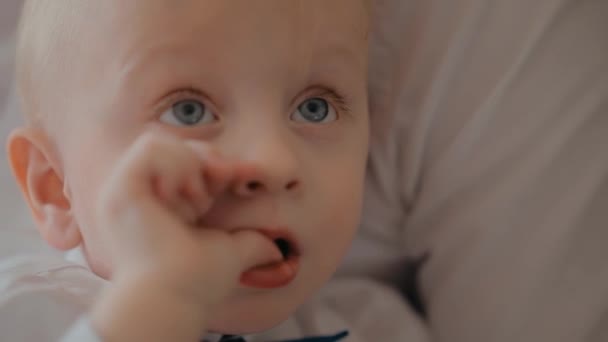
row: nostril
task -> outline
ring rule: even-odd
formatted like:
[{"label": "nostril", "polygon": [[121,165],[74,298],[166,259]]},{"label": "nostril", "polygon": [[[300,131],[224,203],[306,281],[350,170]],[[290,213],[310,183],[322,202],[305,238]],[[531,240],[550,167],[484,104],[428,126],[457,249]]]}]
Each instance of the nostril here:
[{"label": "nostril", "polygon": [[287,191],[288,190],[292,190],[296,188],[298,185],[299,184],[298,181],[293,181],[289,182],[286,186]]},{"label": "nostril", "polygon": [[256,181],[251,181],[246,184],[247,190],[254,192],[257,191],[262,188],[262,184],[260,182]]}]

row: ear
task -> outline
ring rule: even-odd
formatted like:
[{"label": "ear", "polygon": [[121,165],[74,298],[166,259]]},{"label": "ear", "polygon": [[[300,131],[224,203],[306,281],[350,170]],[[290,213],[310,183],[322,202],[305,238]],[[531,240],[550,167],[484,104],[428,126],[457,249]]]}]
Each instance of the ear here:
[{"label": "ear", "polygon": [[30,127],[25,127],[13,131],[8,140],[8,154],[13,173],[33,215],[34,220],[41,235],[51,246],[61,250],[68,250],[79,246],[82,239],[79,228],[76,223],[72,214],[70,199],[64,190],[65,186],[63,174],[58,167],[59,163],[49,138],[42,130]]}]

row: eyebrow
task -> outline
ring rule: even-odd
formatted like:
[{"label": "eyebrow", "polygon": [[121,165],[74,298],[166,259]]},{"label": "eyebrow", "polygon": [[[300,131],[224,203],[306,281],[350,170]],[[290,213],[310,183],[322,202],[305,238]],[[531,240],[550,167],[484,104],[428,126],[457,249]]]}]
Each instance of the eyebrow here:
[{"label": "eyebrow", "polygon": [[[155,80],[167,78],[174,79],[177,83],[181,77],[186,83],[196,69],[197,78],[212,79],[212,77],[204,77],[207,72],[204,68],[194,68],[190,67],[194,60],[193,58],[185,58],[186,54],[179,52],[188,47],[157,45],[140,52],[127,56],[117,63],[118,72],[121,78],[117,81],[117,87],[119,90],[139,88],[150,86],[156,83]],[[147,105],[152,105],[148,102],[156,101],[165,94],[158,94],[158,97],[145,100]],[[176,64],[168,62],[174,61],[176,55],[183,59],[183,63]],[[194,86],[191,84],[181,84],[178,86]],[[146,89],[144,93],[149,95],[150,91]],[[196,58],[196,62],[201,63],[200,58]],[[171,64],[171,68],[161,66]],[[214,94],[205,94],[211,96]]]},{"label": "eyebrow", "polygon": [[330,78],[329,74],[335,77],[353,76],[357,73],[367,70],[367,52],[359,52],[354,48],[340,44],[327,49],[313,57],[317,65],[311,69],[326,74],[323,78]]}]

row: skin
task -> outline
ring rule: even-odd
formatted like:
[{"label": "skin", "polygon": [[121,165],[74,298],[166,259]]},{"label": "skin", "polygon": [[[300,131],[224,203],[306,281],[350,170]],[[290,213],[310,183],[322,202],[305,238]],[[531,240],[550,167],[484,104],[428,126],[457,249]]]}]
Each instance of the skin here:
[{"label": "skin", "polygon": [[[366,87],[367,43],[364,5],[350,0],[317,0],[295,1],[146,0],[130,1],[77,1],[69,11],[76,14],[71,37],[75,55],[50,70],[53,87],[43,82],[35,107],[38,112],[27,115],[53,118],[42,125],[31,125],[15,130],[8,143],[12,167],[43,237],[54,247],[65,250],[81,246],[94,273],[113,282],[93,310],[94,325],[109,340],[169,339],[187,340],[202,333],[201,327],[217,332],[242,334],[268,329],[285,319],[332,275],[349,245],[359,220],[368,143],[368,121]],[[279,259],[277,248],[256,229],[285,229],[297,240],[300,250],[300,267],[295,279],[285,287],[270,290],[254,289],[239,284],[239,275],[251,267]],[[174,105],[186,99],[205,105],[212,120],[187,127],[176,122]],[[316,122],[304,121],[297,108],[311,97],[325,99],[331,109],[328,121]]]}]

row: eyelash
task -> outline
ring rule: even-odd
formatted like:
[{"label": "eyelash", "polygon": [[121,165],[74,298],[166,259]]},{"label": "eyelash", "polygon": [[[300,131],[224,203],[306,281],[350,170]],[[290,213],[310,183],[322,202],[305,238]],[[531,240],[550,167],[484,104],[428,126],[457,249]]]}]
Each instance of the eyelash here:
[{"label": "eyelash", "polygon": [[334,103],[339,109],[339,113],[337,114],[344,113],[349,114],[351,111],[346,97],[341,94],[337,91],[333,89],[327,88],[323,88],[321,92],[318,95],[308,96],[305,99],[309,99],[317,97],[329,100],[330,103]]},{"label": "eyelash", "polygon": [[201,102],[206,106],[210,106],[215,111],[215,106],[209,104],[210,102],[204,94],[198,90],[192,87],[186,87],[170,93],[163,96],[162,104],[158,111],[158,115],[162,114],[173,106],[180,101],[191,99],[195,99]]},{"label": "eyelash", "polygon": [[[165,100],[163,100],[158,115],[162,114],[177,102],[188,99],[195,99],[201,101],[205,106],[209,106],[210,102],[204,94],[198,90],[192,87],[186,87],[164,96]],[[343,114],[350,114],[351,110],[348,104],[349,102],[346,97],[334,89],[324,87],[315,93],[309,93],[304,100],[297,100],[299,101],[298,105],[309,99],[316,98],[322,98],[335,105],[338,110],[338,115]],[[217,107],[210,105],[211,108],[215,114]]]}]

